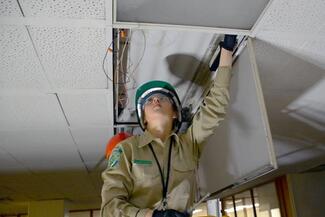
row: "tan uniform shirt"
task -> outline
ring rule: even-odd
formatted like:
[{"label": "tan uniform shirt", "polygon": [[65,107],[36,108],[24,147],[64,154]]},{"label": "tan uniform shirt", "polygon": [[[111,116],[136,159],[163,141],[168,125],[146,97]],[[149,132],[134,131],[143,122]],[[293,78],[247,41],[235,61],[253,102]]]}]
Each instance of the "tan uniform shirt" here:
[{"label": "tan uniform shirt", "polygon": [[159,170],[153,155],[148,145],[151,143],[165,175],[167,168],[169,144],[172,137],[174,141],[172,151],[170,175],[168,189],[168,208],[183,211],[187,210],[193,203],[196,185],[195,170],[198,164],[199,157],[202,150],[204,141],[213,133],[215,129],[224,118],[229,98],[228,88],[231,75],[231,71],[230,67],[220,67],[216,77],[202,103],[198,111],[195,115],[189,128],[184,134],[171,134],[166,142],[162,143],[160,139],[156,139],[147,131],[142,135],[130,137],[119,144],[112,153],[116,159],[110,159],[111,165],[101,174],[104,182],[102,190],[102,217],[115,217],[119,216],[134,217],[144,217],[148,209],[154,209],[160,206],[162,198],[162,185]]}]

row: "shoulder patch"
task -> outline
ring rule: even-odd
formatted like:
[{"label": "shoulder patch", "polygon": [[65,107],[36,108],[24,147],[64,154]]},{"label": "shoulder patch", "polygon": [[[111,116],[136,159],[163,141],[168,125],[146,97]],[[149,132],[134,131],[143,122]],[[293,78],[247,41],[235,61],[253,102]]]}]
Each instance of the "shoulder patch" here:
[{"label": "shoulder patch", "polygon": [[122,148],[120,146],[116,146],[118,147],[115,147],[110,156],[108,161],[108,165],[110,168],[114,168],[119,164],[120,158],[120,157],[123,152]]}]

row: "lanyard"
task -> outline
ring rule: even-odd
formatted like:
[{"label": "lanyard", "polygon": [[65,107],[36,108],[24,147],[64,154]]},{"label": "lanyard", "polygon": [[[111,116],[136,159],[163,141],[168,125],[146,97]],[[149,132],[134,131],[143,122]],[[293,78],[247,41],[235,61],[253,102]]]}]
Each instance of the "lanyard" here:
[{"label": "lanyard", "polygon": [[170,168],[171,161],[172,145],[172,138],[171,136],[169,151],[168,159],[167,174],[166,182],[164,181],[164,177],[162,169],[160,164],[151,144],[150,142],[149,147],[154,157],[160,173],[162,185],[163,187],[162,195],[163,197],[162,199],[163,209],[166,209],[167,207],[167,196],[169,180]]}]

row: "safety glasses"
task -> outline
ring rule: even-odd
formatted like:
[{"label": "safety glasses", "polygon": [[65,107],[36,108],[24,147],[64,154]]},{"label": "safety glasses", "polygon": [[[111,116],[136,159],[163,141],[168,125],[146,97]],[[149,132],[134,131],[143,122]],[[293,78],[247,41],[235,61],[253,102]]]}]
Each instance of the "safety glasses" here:
[{"label": "safety glasses", "polygon": [[154,94],[149,97],[145,100],[144,105],[149,105],[154,103],[155,101],[156,100],[160,102],[161,103],[168,102],[172,103],[172,101],[169,97],[165,95],[160,93],[155,93],[157,94]]}]

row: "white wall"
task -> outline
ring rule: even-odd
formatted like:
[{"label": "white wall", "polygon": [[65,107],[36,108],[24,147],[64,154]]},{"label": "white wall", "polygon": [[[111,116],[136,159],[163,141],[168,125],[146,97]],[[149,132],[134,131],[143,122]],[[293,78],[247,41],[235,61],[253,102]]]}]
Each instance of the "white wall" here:
[{"label": "white wall", "polygon": [[297,217],[325,217],[325,202],[324,198],[325,194],[325,171],[321,172],[308,173],[298,174],[293,174],[289,176],[290,183],[291,185],[294,202],[295,210],[296,208]]}]

